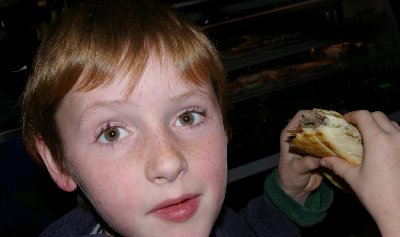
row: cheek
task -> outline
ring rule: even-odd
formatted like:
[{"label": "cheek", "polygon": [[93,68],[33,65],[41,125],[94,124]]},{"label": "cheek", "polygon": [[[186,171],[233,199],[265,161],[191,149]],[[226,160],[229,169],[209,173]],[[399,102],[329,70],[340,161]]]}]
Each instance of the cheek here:
[{"label": "cheek", "polygon": [[[136,190],[141,190],[146,191],[146,187],[142,184],[145,182],[138,182],[142,179],[131,174],[139,171],[120,167],[120,165],[115,165],[109,164],[107,165],[98,165],[95,170],[90,171],[86,171],[79,176],[79,186],[87,198],[102,218],[109,224],[118,228],[124,229],[129,223],[125,223],[126,216],[130,216],[130,224],[140,221],[135,219],[137,217],[130,214],[132,213],[141,213],[142,208],[141,204],[145,203],[144,197],[134,192]],[[131,167],[133,166],[126,165],[123,167]]]},{"label": "cheek", "polygon": [[208,162],[205,167],[202,174],[203,176],[202,178],[207,181],[211,190],[212,196],[214,200],[215,205],[215,209],[220,209],[223,203],[225,196],[227,181],[227,154],[226,143],[220,143],[221,140],[214,143],[210,143],[209,146],[212,150],[207,155],[214,154],[209,157]]},{"label": "cheek", "polygon": [[225,136],[221,135],[212,137],[202,143],[203,148],[200,153],[201,157],[195,158],[202,163],[200,164],[194,164],[195,168],[199,168],[198,172],[201,175],[202,179],[207,180],[209,184],[212,184],[214,191],[219,193],[225,189],[227,178],[227,145]]},{"label": "cheek", "polygon": [[205,163],[207,171],[206,174],[210,174],[210,172],[214,174],[216,175],[214,176],[219,176],[219,174],[225,174],[227,171],[227,152],[226,145],[221,143],[220,141],[209,141],[207,145],[208,149],[209,150],[204,152],[204,156],[206,161]]},{"label": "cheek", "polygon": [[105,206],[116,205],[126,199],[132,198],[130,196],[129,190],[137,190],[139,183],[132,182],[139,179],[139,177],[131,177],[140,172],[134,169],[137,165],[127,163],[126,160],[119,157],[109,157],[109,159],[103,157],[99,154],[86,152],[81,154],[87,154],[84,156],[71,155],[71,161],[68,168],[69,172],[80,188],[84,192],[87,197],[98,210]]}]

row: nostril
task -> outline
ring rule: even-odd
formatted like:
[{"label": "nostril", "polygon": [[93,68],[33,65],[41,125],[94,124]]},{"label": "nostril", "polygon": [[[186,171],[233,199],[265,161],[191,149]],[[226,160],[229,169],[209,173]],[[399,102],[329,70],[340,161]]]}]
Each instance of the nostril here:
[{"label": "nostril", "polygon": [[156,177],[154,180],[155,183],[159,183],[159,184],[163,183],[168,182],[168,179],[164,177]]},{"label": "nostril", "polygon": [[187,170],[187,165],[186,160],[183,155],[178,152],[166,152],[162,154],[159,153],[155,156],[150,157],[147,163],[146,172],[147,178],[152,182],[159,184],[167,183],[172,182],[176,179],[183,173]]}]

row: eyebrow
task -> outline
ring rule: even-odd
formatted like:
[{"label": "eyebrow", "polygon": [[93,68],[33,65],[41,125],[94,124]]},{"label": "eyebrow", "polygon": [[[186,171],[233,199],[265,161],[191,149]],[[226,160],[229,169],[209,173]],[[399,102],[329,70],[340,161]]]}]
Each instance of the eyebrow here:
[{"label": "eyebrow", "polygon": [[[87,107],[81,112],[80,117],[78,121],[78,128],[80,128],[85,121],[91,117],[91,112],[95,111],[101,108],[106,108],[106,109],[114,107],[119,104],[121,105],[127,101],[126,99],[122,99],[120,100],[98,100],[91,104]],[[185,101],[189,99],[190,98],[199,97],[202,99],[211,99],[210,93],[206,93],[200,90],[191,91],[193,90],[191,90],[174,96],[170,99],[175,103],[180,103]]]},{"label": "eyebrow", "polygon": [[80,128],[84,122],[88,120],[91,116],[92,112],[97,110],[101,108],[111,108],[116,105],[118,104],[122,104],[122,100],[109,100],[111,101],[105,100],[100,100],[91,104],[83,110],[80,114],[78,122],[78,128]]},{"label": "eyebrow", "polygon": [[204,99],[210,98],[210,95],[201,91],[197,90],[193,91],[188,91],[186,92],[173,97],[170,99],[174,102],[182,102],[188,99],[188,98],[199,97],[203,98]]}]

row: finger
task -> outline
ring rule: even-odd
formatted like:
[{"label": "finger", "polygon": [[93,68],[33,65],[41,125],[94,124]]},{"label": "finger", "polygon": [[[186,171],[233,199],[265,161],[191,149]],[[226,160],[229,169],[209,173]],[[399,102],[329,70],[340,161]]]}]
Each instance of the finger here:
[{"label": "finger", "polygon": [[321,159],[315,157],[309,156],[304,156],[304,157],[297,159],[294,162],[300,163],[296,166],[300,168],[299,169],[298,172],[304,175],[305,174],[309,173],[319,168],[321,164]]},{"label": "finger", "polygon": [[327,168],[331,170],[337,175],[341,177],[346,180],[350,185],[351,180],[349,175],[351,174],[350,170],[356,166],[338,157],[326,157],[322,159],[321,160],[321,166]]},{"label": "finger", "polygon": [[[393,132],[397,132],[399,128],[397,123],[392,121],[382,112],[381,111],[377,111],[372,113],[371,114],[380,127],[385,131],[389,133]],[[397,127],[396,125],[397,124]]]},{"label": "finger", "polygon": [[392,121],[393,125],[398,129],[400,129],[400,126],[398,122],[394,121]]},{"label": "finger", "polygon": [[317,172],[313,175],[311,175],[310,179],[305,188],[305,191],[311,192],[315,190],[320,187],[321,182],[323,178],[322,174],[319,172]]},{"label": "finger", "polygon": [[363,135],[363,137],[373,137],[376,132],[377,131],[381,131],[382,129],[378,124],[375,119],[369,111],[365,110],[359,110],[357,111],[353,111],[345,114],[344,116],[346,120],[350,123],[355,125],[360,131]]},{"label": "finger", "polygon": [[286,126],[286,127],[282,129],[281,134],[281,139],[280,137],[281,145],[282,150],[287,150],[289,147],[288,141],[288,137],[292,135],[288,130],[292,130],[296,129],[300,121],[300,119],[305,110],[299,110],[295,115]]}]

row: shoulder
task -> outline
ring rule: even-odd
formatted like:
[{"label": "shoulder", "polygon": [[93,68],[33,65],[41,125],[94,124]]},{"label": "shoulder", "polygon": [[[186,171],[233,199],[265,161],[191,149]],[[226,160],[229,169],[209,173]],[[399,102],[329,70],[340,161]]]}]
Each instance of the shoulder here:
[{"label": "shoulder", "polygon": [[228,207],[224,207],[221,211],[219,218],[215,225],[211,236],[216,237],[222,237],[226,236],[233,237],[274,236],[285,236],[289,237],[300,236],[300,229],[282,213],[278,210],[262,196],[249,201],[248,205],[237,213]]},{"label": "shoulder", "polygon": [[232,237],[237,236],[244,237],[251,236],[250,234],[250,230],[249,230],[245,220],[237,213],[225,205],[222,209],[217,221],[214,226],[211,236],[214,237],[222,237],[227,236]]},{"label": "shoulder", "polygon": [[[96,219],[90,214],[81,208],[77,207],[72,210],[56,221],[50,225],[41,233],[40,237],[50,237],[55,236],[72,237],[76,237],[81,236],[90,235],[90,233],[96,225],[97,223]],[[102,236],[100,235],[93,235],[96,236]]]}]

